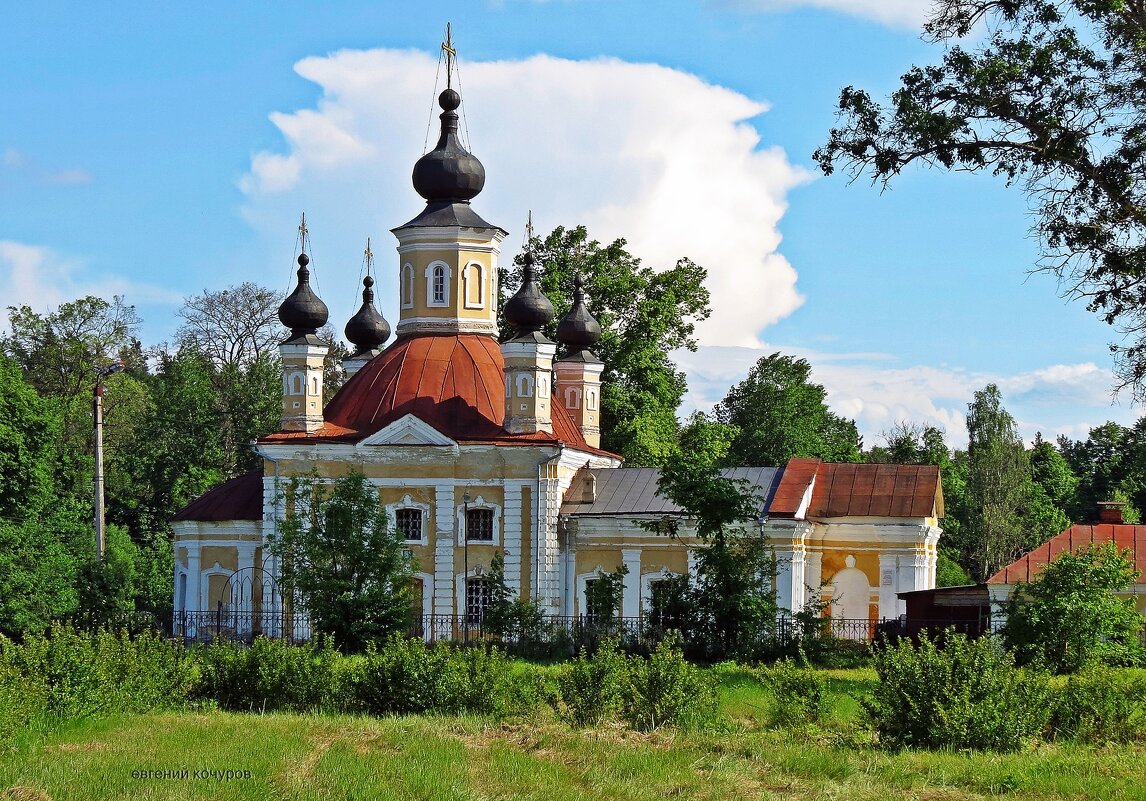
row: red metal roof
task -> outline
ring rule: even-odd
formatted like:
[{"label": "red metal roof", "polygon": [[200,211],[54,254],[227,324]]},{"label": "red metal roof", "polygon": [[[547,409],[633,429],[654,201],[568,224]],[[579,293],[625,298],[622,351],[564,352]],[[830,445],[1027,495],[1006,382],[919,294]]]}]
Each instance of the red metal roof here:
[{"label": "red metal roof", "polygon": [[1081,525],[1071,527],[994,574],[988,580],[987,584],[1001,584],[1028,583],[1034,579],[1043,567],[1065,552],[1076,553],[1085,549],[1091,543],[1101,544],[1113,541],[1121,550],[1129,550],[1136,570],[1146,576],[1146,525],[1113,524]]},{"label": "red metal roof", "polygon": [[588,446],[575,423],[561,404],[552,404],[553,433],[509,434],[504,428],[504,361],[497,340],[483,335],[461,334],[457,335],[426,335],[400,339],[360,369],[339,391],[324,409],[325,426],[313,435],[300,432],[280,432],[261,438],[260,442],[271,443],[304,439],[310,442],[353,441],[361,440],[410,413],[454,440],[471,443],[536,445],[562,442],[579,449],[604,454],[608,452]]},{"label": "red metal roof", "polygon": [[887,517],[930,517],[933,513],[943,516],[942,497],[938,466],[928,465],[861,464],[825,463],[817,459],[798,458],[789,461],[769,509],[770,517],[794,517],[809,485],[815,481],[810,504],[804,517],[811,518],[858,516]]},{"label": "red metal roof", "polygon": [[256,470],[232,479],[217,486],[179,511],[174,517],[173,521],[209,521],[213,522],[235,520],[261,520],[263,515],[263,476],[261,471]]}]

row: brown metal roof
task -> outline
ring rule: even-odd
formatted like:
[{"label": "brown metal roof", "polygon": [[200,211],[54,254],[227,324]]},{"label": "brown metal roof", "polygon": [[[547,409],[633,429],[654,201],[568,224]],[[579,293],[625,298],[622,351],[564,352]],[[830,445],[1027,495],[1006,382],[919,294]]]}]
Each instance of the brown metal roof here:
[{"label": "brown metal roof", "polygon": [[[680,514],[684,510],[656,492],[660,471],[654,468],[616,468],[596,469],[584,468],[578,472],[566,493],[561,510],[561,515],[597,515]],[[759,467],[721,470],[723,477],[745,480],[762,498],[761,515],[768,507],[768,503],[781,472],[779,468]],[[591,475],[595,482],[595,496],[590,502],[584,499],[586,485]]]},{"label": "brown metal roof", "polygon": [[236,520],[261,520],[263,515],[263,476],[261,471],[256,470],[232,479],[217,486],[179,511],[174,517],[173,521],[207,521],[214,522]]},{"label": "brown metal roof", "polygon": [[1146,525],[1112,524],[1075,525],[1003,568],[988,579],[988,584],[999,584],[1030,583],[1044,567],[1064,552],[1078,553],[1092,543],[1114,542],[1119,549],[1129,550],[1136,570],[1146,576]]},{"label": "brown metal roof", "polygon": [[815,482],[806,518],[857,516],[866,517],[926,517],[943,514],[941,486],[938,467],[930,465],[858,464],[825,463],[815,459],[791,459],[786,467],[769,511],[771,517],[794,517],[810,485]]},{"label": "brown metal roof", "polygon": [[311,442],[359,441],[410,413],[447,436],[460,442],[514,445],[566,444],[579,450],[611,456],[609,452],[588,446],[581,432],[562,404],[551,403],[553,433],[511,434],[503,427],[505,410],[504,391],[504,362],[498,342],[489,336],[466,334],[417,336],[400,339],[370,361],[345,383],[324,409],[325,426],[313,434],[301,432],[277,432],[259,440],[267,444],[300,440]]}]

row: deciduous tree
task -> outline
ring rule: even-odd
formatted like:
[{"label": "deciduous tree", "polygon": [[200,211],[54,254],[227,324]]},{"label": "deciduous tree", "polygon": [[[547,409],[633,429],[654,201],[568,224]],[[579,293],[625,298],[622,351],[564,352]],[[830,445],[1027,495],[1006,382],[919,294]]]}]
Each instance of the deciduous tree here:
[{"label": "deciduous tree", "polygon": [[[686,390],[686,377],[671,360],[669,353],[678,348],[696,349],[695,324],[710,315],[709,292],[704,286],[706,270],[683,257],[673,267],[659,271],[644,265],[625,249],[625,240],[619,239],[605,246],[590,238],[583,225],[570,229],[559,227],[544,238],[535,238],[532,243],[537,260],[543,267],[540,286],[553,303],[557,316],[545,333],[554,339],[558,321],[571,307],[574,274],[582,274],[592,313],[604,330],[596,351],[605,364],[601,402],[602,447],[623,455],[632,464],[660,466],[676,452],[677,411]],[[521,281],[521,259],[511,268],[503,270],[499,281],[503,300],[514,294]],[[511,334],[503,324],[503,336]]]},{"label": "deciduous tree", "polygon": [[1021,186],[1030,199],[1043,252],[1042,267],[1056,273],[1071,293],[1088,301],[1089,308],[1129,335],[1128,344],[1111,346],[1120,357],[1120,379],[1141,397],[1146,391],[1146,183],[1146,27],[1146,11],[1139,0],[937,0],[925,31],[944,50],[938,64],[911,68],[885,106],[875,101],[866,91],[848,86],[839,96],[840,123],[815,155],[825,174],[843,166],[855,177],[867,171],[874,181],[886,184],[911,164],[992,173]]},{"label": "deciduous tree", "polygon": [[1118,597],[1114,593],[1124,593],[1134,582],[1138,575],[1126,553],[1109,541],[1101,546],[1092,545],[1078,554],[1063,553],[1045,567],[1032,583],[1018,586],[1005,604],[1006,624],[1003,630],[1004,639],[1021,663],[1039,662],[1057,673],[1074,672],[1094,663],[1122,664],[1133,662],[1141,650],[1138,635],[1144,624],[1133,597]]},{"label": "deciduous tree", "polygon": [[860,460],[861,443],[855,423],[831,412],[826,403],[825,387],[810,381],[811,365],[805,360],[774,353],[759,360],[744,380],[733,386],[714,410],[715,420],[738,429],[725,457],[725,464],[731,466],[783,466],[793,457],[817,458],[837,462],[855,462]]},{"label": "deciduous tree", "polygon": [[293,477],[284,490],[286,514],[278,523],[269,548],[282,559],[283,569],[279,580],[284,592],[308,611],[315,629],[333,636],[340,648],[359,651],[369,642],[380,640],[392,632],[403,630],[409,624],[412,568],[399,534],[389,525],[377,491],[361,473],[353,472],[327,485],[313,477]]}]

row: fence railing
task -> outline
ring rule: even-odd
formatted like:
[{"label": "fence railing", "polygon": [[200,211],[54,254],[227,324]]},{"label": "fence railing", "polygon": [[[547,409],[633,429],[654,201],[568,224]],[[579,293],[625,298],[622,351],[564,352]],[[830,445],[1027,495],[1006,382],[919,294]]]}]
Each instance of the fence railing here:
[{"label": "fence railing", "polygon": [[222,608],[214,610],[186,610],[174,614],[171,635],[187,642],[209,642],[216,639],[249,642],[260,636],[297,642],[305,642],[311,639],[312,634],[309,616],[301,613],[237,611]]},{"label": "fence railing", "polygon": [[[678,631],[686,643],[701,646],[716,636],[712,630],[689,625],[689,621],[657,616],[598,618],[591,616],[545,615],[525,623],[493,621],[482,616],[431,614],[412,618],[406,634],[432,642],[494,642],[513,648],[547,647],[551,650],[577,649],[605,638],[617,638],[627,647],[653,648],[670,631]],[[923,630],[938,632],[951,628],[974,636],[991,631],[991,621],[954,622],[942,620],[924,621],[824,618],[818,621],[801,621],[782,615],[754,630],[737,631],[738,644],[758,648],[784,648],[804,638],[865,643],[884,637],[916,636]],[[296,642],[308,642],[313,634],[309,617],[302,613],[235,611],[223,608],[212,610],[187,610],[174,615],[168,632],[186,642],[209,642],[216,639],[249,642],[259,636]]]}]

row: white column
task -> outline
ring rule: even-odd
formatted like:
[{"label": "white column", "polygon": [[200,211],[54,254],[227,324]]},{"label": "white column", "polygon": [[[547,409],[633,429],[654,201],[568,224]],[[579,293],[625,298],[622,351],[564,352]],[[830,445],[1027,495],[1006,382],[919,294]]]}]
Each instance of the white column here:
[{"label": "white column", "polygon": [[805,586],[805,549],[802,542],[797,541],[775,542],[773,547],[776,558],[776,600],[780,609],[796,613],[802,610],[806,593]]},{"label": "white column", "polygon": [[696,548],[691,547],[687,549],[687,567],[691,583],[696,583],[698,580],[698,556]]},{"label": "white column", "polygon": [[805,557],[805,570],[806,602],[820,600],[822,596],[822,551],[807,550]]},{"label": "white column", "polygon": [[444,483],[435,485],[435,507],[434,511],[435,531],[434,615],[448,615],[454,613],[454,603],[453,599],[455,579],[453,570],[455,548],[459,541],[455,530],[454,507],[454,489],[452,484]]},{"label": "white column", "polygon": [[640,611],[641,549],[622,549],[622,562],[628,569],[628,573],[624,578],[623,600],[621,613],[624,618],[639,618]]},{"label": "white column", "polygon": [[898,559],[895,553],[880,553],[879,558],[879,618],[884,619],[890,619],[898,617],[898,601],[896,594],[898,583]]},{"label": "white column", "polygon": [[187,570],[188,574],[187,587],[188,596],[185,600],[185,608],[190,611],[202,611],[202,589],[201,566],[200,562],[201,556],[201,545],[197,542],[187,542],[185,546],[188,554],[188,563]]},{"label": "white column", "polygon": [[507,483],[504,489],[503,520],[503,542],[505,579],[508,587],[520,596],[522,589],[522,555],[521,518],[524,511],[522,507],[522,489],[519,483]]},{"label": "white column", "polygon": [[576,614],[575,598],[576,594],[576,521],[567,518],[564,524],[565,548],[563,556],[564,560],[563,607],[560,611],[562,615],[571,616]]}]

